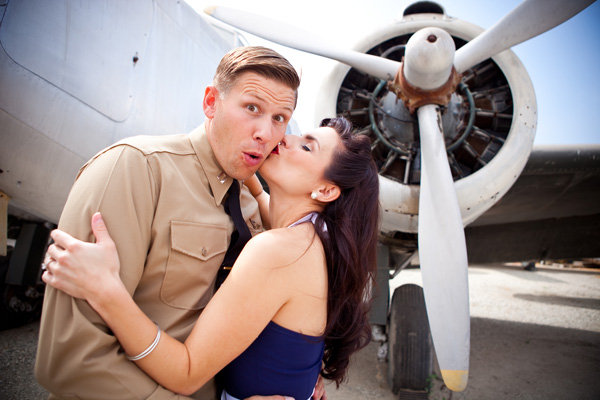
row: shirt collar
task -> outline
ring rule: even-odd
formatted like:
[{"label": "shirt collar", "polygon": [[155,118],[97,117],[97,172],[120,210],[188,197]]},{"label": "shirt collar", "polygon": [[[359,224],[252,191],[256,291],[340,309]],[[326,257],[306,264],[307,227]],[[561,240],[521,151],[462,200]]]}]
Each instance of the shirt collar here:
[{"label": "shirt collar", "polygon": [[190,139],[192,146],[207,177],[216,205],[220,206],[233,180],[231,177],[226,174],[219,164],[210,145],[205,129],[205,124],[203,124],[190,133]]}]

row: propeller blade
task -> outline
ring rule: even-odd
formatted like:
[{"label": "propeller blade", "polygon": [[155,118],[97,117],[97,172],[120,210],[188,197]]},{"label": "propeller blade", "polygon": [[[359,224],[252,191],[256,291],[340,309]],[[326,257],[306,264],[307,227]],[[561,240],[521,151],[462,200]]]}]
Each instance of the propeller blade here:
[{"label": "propeller blade", "polygon": [[205,12],[218,20],[255,35],[279,44],[310,53],[337,60],[362,71],[379,79],[392,80],[395,76],[401,64],[395,61],[350,50],[341,49],[327,43],[321,38],[301,29],[261,16],[247,12],[226,7],[216,6],[207,8]]},{"label": "propeller blade", "polygon": [[472,40],[457,51],[455,57],[455,67],[458,72],[462,73],[480,62],[514,46],[549,30],[569,19],[590,5],[595,0],[526,0],[494,25]]},{"label": "propeller blade", "polygon": [[441,116],[436,105],[424,105],[417,110],[421,141],[421,175],[418,236],[419,254],[425,299],[432,337],[442,376],[447,387],[454,391],[461,391],[465,389],[468,377],[470,338],[470,323],[466,244],[460,211],[452,177],[449,167],[441,125]]}]

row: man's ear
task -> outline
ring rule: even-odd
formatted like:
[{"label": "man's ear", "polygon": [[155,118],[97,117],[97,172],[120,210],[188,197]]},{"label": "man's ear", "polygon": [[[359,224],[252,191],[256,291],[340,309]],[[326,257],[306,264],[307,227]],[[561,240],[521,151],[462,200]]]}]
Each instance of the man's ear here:
[{"label": "man's ear", "polygon": [[316,200],[327,203],[327,202],[331,202],[337,199],[341,194],[341,189],[336,185],[332,183],[326,183],[319,188],[316,192],[317,196]]},{"label": "man's ear", "polygon": [[219,93],[216,87],[212,86],[206,86],[205,93],[203,101],[203,108],[205,115],[208,119],[212,119],[214,117],[216,110],[216,105]]}]

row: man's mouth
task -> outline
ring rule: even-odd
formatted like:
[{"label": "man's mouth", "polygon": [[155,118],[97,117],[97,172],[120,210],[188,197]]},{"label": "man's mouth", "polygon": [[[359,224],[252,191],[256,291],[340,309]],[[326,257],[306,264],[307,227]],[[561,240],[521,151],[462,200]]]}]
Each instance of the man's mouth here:
[{"label": "man's mouth", "polygon": [[279,145],[278,145],[272,150],[271,154],[277,154],[278,156],[279,152]]},{"label": "man's mouth", "polygon": [[258,153],[245,152],[243,153],[247,164],[250,166],[254,166],[258,165],[262,162],[264,158],[262,154]]}]

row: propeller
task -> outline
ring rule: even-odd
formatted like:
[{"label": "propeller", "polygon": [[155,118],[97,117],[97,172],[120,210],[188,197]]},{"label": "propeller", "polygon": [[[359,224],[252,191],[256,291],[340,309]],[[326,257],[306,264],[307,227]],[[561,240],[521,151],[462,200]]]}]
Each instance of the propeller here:
[{"label": "propeller", "polygon": [[[421,173],[419,201],[418,243],[424,294],[432,338],[443,379],[447,387],[454,391],[465,390],[468,378],[470,342],[470,319],[466,244],[460,209],[448,161],[439,108],[438,104],[423,104],[417,110],[421,151]],[[448,33],[438,28],[424,28],[415,33],[406,44],[404,63],[404,77],[409,85],[420,87],[431,82],[445,83],[450,77],[455,49],[454,42]]]},{"label": "propeller", "polygon": [[252,34],[295,49],[337,60],[360,70],[365,73],[384,80],[390,80],[394,78],[400,66],[399,62],[355,51],[342,49],[332,45],[328,45],[325,41],[309,32],[296,27],[291,30],[289,25],[255,14],[227,7],[216,6],[206,8],[204,12],[215,18]]},{"label": "propeller", "polygon": [[454,391],[462,391],[466,387],[468,375],[470,340],[470,320],[466,245],[460,210],[451,173],[448,164],[444,139],[441,126],[441,116],[438,105],[429,104],[420,107],[417,112],[421,142],[421,175],[419,205],[418,243],[424,294],[431,332],[442,377],[447,387]]},{"label": "propeller", "polygon": [[[448,161],[438,105],[454,91],[456,79],[460,74],[483,60],[546,31],[565,21],[589,5],[594,0],[526,0],[500,21],[457,51],[449,34],[439,28],[426,28],[414,34],[406,45],[404,65],[390,60],[348,50],[342,50],[309,33],[257,15],[223,7],[215,7],[206,11],[213,17],[253,34],[286,46],[337,60],[380,79],[395,80],[390,84],[407,105],[407,101],[413,101],[411,108],[416,108],[420,131],[421,153],[421,180],[420,187],[418,241],[425,298],[432,336],[442,376],[447,387],[454,391],[462,391],[466,387],[468,375],[470,327],[466,245],[460,210]],[[430,97],[423,98],[423,94],[431,93]],[[422,96],[414,101],[411,96]]]},{"label": "propeller", "polygon": [[460,74],[482,61],[511,47],[541,34],[559,25],[572,17],[594,2],[596,0],[527,0],[522,3],[494,25],[472,40],[456,52],[454,66]]}]

